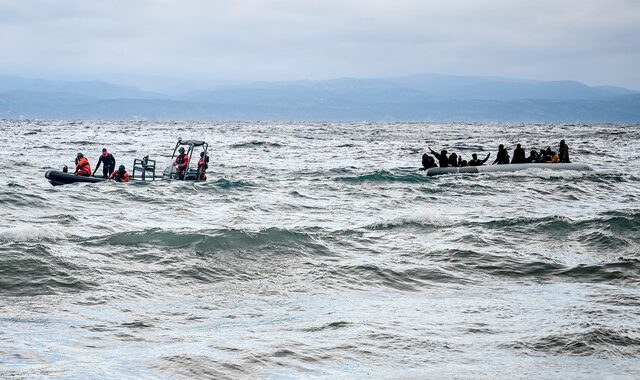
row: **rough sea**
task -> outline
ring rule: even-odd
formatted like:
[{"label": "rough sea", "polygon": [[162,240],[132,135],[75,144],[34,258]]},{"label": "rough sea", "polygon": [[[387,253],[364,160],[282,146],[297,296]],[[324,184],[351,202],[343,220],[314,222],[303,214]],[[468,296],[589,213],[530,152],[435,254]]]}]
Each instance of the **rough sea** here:
[{"label": "rough sea", "polygon": [[[640,125],[530,125],[507,124],[235,123],[55,121],[0,121],[0,378],[332,378],[545,378],[640,378]],[[165,163],[178,138],[207,140],[211,148],[207,182],[158,181],[50,186],[44,171],[72,164],[77,152],[85,153],[94,168],[103,146],[129,169],[134,159],[146,156]],[[593,172],[532,171],[427,177],[418,168],[428,146],[462,154],[467,160],[473,152],[496,155],[498,145],[556,149],[560,138],[568,142],[572,161],[591,164]]]}]

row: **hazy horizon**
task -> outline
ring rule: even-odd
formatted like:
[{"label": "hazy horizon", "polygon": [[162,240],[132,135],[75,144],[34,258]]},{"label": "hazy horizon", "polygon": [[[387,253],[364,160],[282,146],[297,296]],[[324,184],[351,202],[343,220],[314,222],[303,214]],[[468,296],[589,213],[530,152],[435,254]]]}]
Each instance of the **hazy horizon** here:
[{"label": "hazy horizon", "polygon": [[635,90],[640,89],[640,44],[637,37],[640,33],[640,3],[628,0],[600,1],[541,1],[529,5],[504,0],[476,1],[426,1],[404,0],[393,3],[355,0],[314,2],[245,0],[232,3],[196,0],[155,2],[146,0],[103,2],[74,0],[56,3],[41,0],[26,2],[9,0],[0,3],[0,30],[5,37],[0,42],[4,57],[0,64],[0,74],[54,80],[101,80],[145,87],[180,86],[187,82],[234,82],[316,80],[340,78],[385,78],[427,73],[462,76],[488,76],[546,81],[573,80],[592,86],[613,85]]}]

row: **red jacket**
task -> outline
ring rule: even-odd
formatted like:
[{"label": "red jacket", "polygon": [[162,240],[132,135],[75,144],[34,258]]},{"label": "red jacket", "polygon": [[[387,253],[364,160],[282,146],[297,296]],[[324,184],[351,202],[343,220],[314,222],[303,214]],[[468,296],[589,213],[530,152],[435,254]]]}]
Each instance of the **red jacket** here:
[{"label": "red jacket", "polygon": [[81,157],[78,161],[74,175],[79,176],[91,176],[92,172],[91,167],[87,158],[83,157]]},{"label": "red jacket", "polygon": [[125,175],[119,176],[119,170],[117,170],[113,172],[109,178],[109,179],[113,179],[119,182],[129,182],[129,176],[128,172],[125,171],[124,174]]},{"label": "red jacket", "polygon": [[205,159],[201,158],[198,162],[198,181],[205,181],[206,179],[206,173],[207,163]]},{"label": "red jacket", "polygon": [[178,169],[181,173],[185,172],[187,168],[189,163],[189,159],[188,155],[185,153],[178,156],[177,157],[175,161],[176,165]]}]

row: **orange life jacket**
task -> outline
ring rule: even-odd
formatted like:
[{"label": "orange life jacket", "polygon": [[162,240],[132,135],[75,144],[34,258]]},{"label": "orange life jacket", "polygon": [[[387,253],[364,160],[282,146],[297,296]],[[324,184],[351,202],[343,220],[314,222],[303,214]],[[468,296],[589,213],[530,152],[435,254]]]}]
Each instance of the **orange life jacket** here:
[{"label": "orange life jacket", "polygon": [[81,157],[78,161],[74,175],[79,176],[91,176],[92,172],[91,167],[87,158],[83,157]]},{"label": "orange life jacket", "polygon": [[126,170],[122,176],[119,176],[119,170],[117,170],[113,172],[109,178],[112,179],[113,179],[119,182],[129,182],[129,175],[127,171]]}]

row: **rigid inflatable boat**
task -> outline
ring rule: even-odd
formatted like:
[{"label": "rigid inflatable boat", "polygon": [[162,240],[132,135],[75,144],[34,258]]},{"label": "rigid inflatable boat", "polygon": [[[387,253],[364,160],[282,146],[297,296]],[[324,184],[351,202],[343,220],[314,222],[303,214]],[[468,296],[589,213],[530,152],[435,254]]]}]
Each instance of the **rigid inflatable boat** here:
[{"label": "rigid inflatable boat", "polygon": [[588,165],[577,163],[528,163],[526,164],[511,164],[493,165],[479,166],[457,167],[446,167],[442,168],[438,167],[431,168],[426,171],[427,176],[433,176],[446,174],[471,173],[507,172],[519,171],[532,169],[553,170],[562,170],[585,171],[593,170]]},{"label": "rigid inflatable boat", "polygon": [[72,174],[54,170],[50,170],[45,173],[45,179],[46,177],[53,186],[68,184],[79,182],[84,183],[94,183],[106,181],[107,180],[101,177],[87,176],[76,176]]}]

